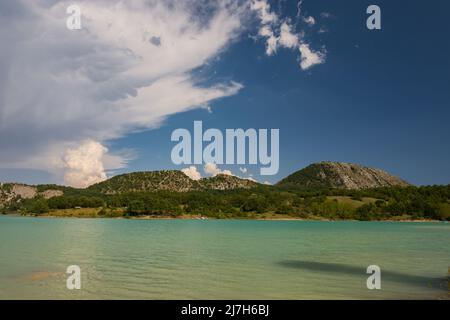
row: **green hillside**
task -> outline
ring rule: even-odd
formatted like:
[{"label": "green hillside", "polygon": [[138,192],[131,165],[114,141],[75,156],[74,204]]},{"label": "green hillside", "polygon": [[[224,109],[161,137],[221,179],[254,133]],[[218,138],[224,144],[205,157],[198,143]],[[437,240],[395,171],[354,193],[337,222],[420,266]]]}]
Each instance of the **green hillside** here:
[{"label": "green hillside", "polygon": [[182,172],[175,170],[165,170],[161,171],[139,172],[129,173],[115,176],[107,180],[97,184],[92,185],[87,189],[106,194],[114,194],[128,192],[165,190],[181,192],[200,189],[200,186],[198,182],[191,179]]},{"label": "green hillside", "polygon": [[218,218],[246,218],[251,219],[268,218],[386,220],[421,219],[450,220],[450,186],[410,186],[402,180],[391,176],[383,171],[355,165],[329,162],[312,165],[289,176],[274,186],[262,185],[252,181],[228,175],[219,175],[194,181],[180,171],[170,170],[132,173],[119,175],[85,189],[80,189],[51,185],[32,186],[21,184],[0,184],[0,213],[12,213],[28,215],[74,216],[85,217],[125,217],[148,216],[157,217],[204,216]]}]

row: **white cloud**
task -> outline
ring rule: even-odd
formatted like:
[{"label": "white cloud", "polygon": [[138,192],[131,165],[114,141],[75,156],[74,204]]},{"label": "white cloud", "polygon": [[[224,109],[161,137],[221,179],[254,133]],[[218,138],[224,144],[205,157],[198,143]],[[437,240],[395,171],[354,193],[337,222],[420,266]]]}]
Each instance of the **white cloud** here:
[{"label": "white cloud", "polygon": [[250,6],[251,10],[253,10],[257,12],[262,24],[267,24],[276,22],[278,20],[278,16],[273,12],[271,12],[270,5],[267,1],[268,0],[253,0]]},{"label": "white cloud", "polygon": [[266,41],[266,53],[269,57],[270,56],[276,53],[278,44],[278,38],[272,35],[273,36],[268,37],[268,39]]},{"label": "white cloud", "polygon": [[253,0],[250,5],[250,9],[256,12],[261,24],[258,33],[260,36],[266,39],[266,55],[270,56],[276,53],[278,45],[278,38],[275,34],[273,30],[275,23],[279,20],[277,15],[273,12],[271,12],[270,5],[266,0]]},{"label": "white cloud", "polygon": [[[82,13],[82,29],[73,31],[66,28],[66,8],[73,2],[44,0],[31,2],[23,0],[3,0],[0,5],[1,16],[0,26],[0,115],[0,167],[21,167],[47,170],[62,176],[65,169],[64,155],[70,150],[81,148],[87,138],[99,143],[118,138],[137,130],[157,128],[170,115],[206,105],[214,100],[236,94],[242,88],[241,84],[231,82],[205,86],[199,84],[199,80],[192,76],[191,71],[204,65],[223,50],[242,30],[242,8],[229,2],[208,5],[209,17],[198,18],[197,11],[199,4],[191,1],[123,1],[117,0],[77,1]],[[111,165],[121,165],[126,161],[117,155],[109,155]],[[71,178],[65,181],[76,181]]]},{"label": "white cloud", "polygon": [[332,18],[333,16],[331,13],[327,12],[321,12],[320,15],[322,18]]},{"label": "white cloud", "polygon": [[213,177],[219,174],[234,176],[230,170],[222,170],[214,163],[206,163],[204,166],[204,170],[205,174],[213,176]]},{"label": "white cloud", "polygon": [[300,65],[303,70],[309,69],[310,68],[315,65],[320,64],[325,62],[325,54],[319,51],[317,52],[311,50],[308,44],[304,43],[300,43],[299,50],[301,54],[301,58]]},{"label": "white cloud", "polygon": [[321,26],[318,31],[319,35],[320,34],[328,32],[328,29],[326,27],[322,26]]},{"label": "white cloud", "polygon": [[259,30],[259,35],[266,38],[266,53],[269,57],[270,56],[276,53],[278,44],[278,38],[276,37],[275,36],[273,32],[269,26],[262,26]]},{"label": "white cloud", "polygon": [[[215,163],[209,163],[205,164],[204,169],[205,174],[213,177],[218,175],[219,174],[228,175],[243,179],[249,180],[254,182],[258,182],[257,180],[252,177],[252,175],[249,175],[249,177],[242,177],[234,174],[229,170],[223,170],[218,167]],[[238,168],[243,174],[247,173],[247,169],[242,167]]]},{"label": "white cloud", "polygon": [[92,184],[103,181],[107,178],[103,164],[103,158],[108,149],[96,141],[88,140],[75,149],[68,149],[64,156],[64,166],[66,170],[64,177],[65,183],[75,187],[84,188]]},{"label": "white cloud", "polygon": [[[238,178],[245,179],[255,182],[259,182],[257,180],[252,177],[252,175],[249,175],[249,177],[241,177],[234,174],[229,170],[223,170],[218,167],[217,164],[213,163],[206,163],[203,168],[206,175],[209,176],[214,177],[220,174],[238,177]],[[184,173],[190,178],[194,180],[200,180],[202,177],[200,172],[198,171],[196,166],[191,166],[180,170]],[[239,167],[239,171],[245,174],[248,172],[247,168]]]},{"label": "white cloud", "polygon": [[285,22],[281,25],[280,38],[280,44],[284,47],[291,49],[298,47],[299,42],[298,35],[292,33],[292,27],[286,22]]},{"label": "white cloud", "polygon": [[[258,31],[258,35],[265,39],[266,49],[266,54],[270,56],[274,55],[277,51],[279,47],[291,49],[298,49],[300,53],[300,66],[302,70],[306,70],[318,64],[324,63],[326,55],[324,51],[313,51],[303,37],[303,32],[295,32],[295,27],[290,23],[289,19],[282,19],[275,13],[271,11],[269,3],[266,0],[252,1],[251,10],[255,11],[260,21],[260,26]],[[297,19],[301,19],[310,26],[314,25],[317,22],[313,16],[302,17],[301,12],[302,0],[297,3]]]},{"label": "white cloud", "polygon": [[199,180],[201,179],[201,175],[200,173],[195,166],[190,166],[190,167],[180,170],[187,175],[187,176],[193,180]]},{"label": "white cloud", "polygon": [[310,26],[316,25],[315,24],[316,22],[314,17],[310,16],[306,17],[305,18],[304,16],[303,21]]},{"label": "white cloud", "polygon": [[[310,52],[294,44],[301,39],[293,26],[273,12],[266,0],[247,2],[232,0],[214,2],[174,0],[169,2],[164,0],[78,0],[82,15],[82,30],[70,30],[66,29],[66,8],[74,2],[67,0],[56,1],[52,0],[31,1],[21,0],[1,0],[0,5],[0,123],[0,168],[25,168],[46,170],[74,185],[80,185],[80,180],[93,181],[104,178],[102,173],[125,166],[129,157],[121,152],[112,154],[104,150],[101,158],[103,171],[95,159],[96,174],[84,172],[74,174],[67,164],[67,154],[86,147],[86,141],[92,141],[102,146],[107,145],[108,141],[119,138],[136,131],[157,128],[171,115],[200,107],[209,108],[212,101],[239,93],[243,85],[232,81],[206,85],[193,75],[193,71],[204,66],[226,49],[245,29],[243,21],[256,12],[260,24],[259,35],[266,40],[266,54],[275,54],[279,46],[289,48],[298,47],[302,54],[302,65],[310,67],[325,58],[306,47]],[[198,16],[198,8],[204,8],[208,14]]]}]

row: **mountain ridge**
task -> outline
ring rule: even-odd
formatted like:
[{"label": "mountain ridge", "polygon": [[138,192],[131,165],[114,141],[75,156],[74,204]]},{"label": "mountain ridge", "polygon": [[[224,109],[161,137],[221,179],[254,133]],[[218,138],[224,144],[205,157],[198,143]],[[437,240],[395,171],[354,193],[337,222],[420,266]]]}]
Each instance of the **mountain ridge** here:
[{"label": "mountain ridge", "polygon": [[160,170],[158,171],[145,171],[129,173],[118,175],[99,183],[92,185],[86,189],[93,190],[108,194],[112,194],[124,192],[149,191],[165,190],[169,191],[182,192],[208,190],[225,190],[254,187],[260,184],[251,180],[229,175],[221,174],[212,177],[208,177],[197,180],[193,180],[180,170]]},{"label": "mountain ridge", "polygon": [[[74,193],[94,193],[108,195],[135,192],[148,192],[161,191],[184,192],[196,191],[249,189],[263,185],[253,180],[246,179],[231,175],[219,174],[215,176],[202,178],[198,180],[193,180],[180,170],[159,170],[157,171],[146,171],[126,173],[114,176],[104,181],[95,184],[85,189],[79,189],[65,186],[53,185],[29,185],[21,183],[0,183],[0,205],[13,201],[17,198],[26,199],[31,199],[38,196],[48,199],[58,196]],[[356,164],[341,162],[324,161],[311,164],[306,167],[291,174],[278,182],[274,187],[293,188],[332,188],[354,190],[391,186],[407,187],[411,184],[380,169],[366,167]]]},{"label": "mountain ridge", "polygon": [[354,164],[331,162],[323,162],[310,165],[290,175],[273,186],[268,186],[234,176],[221,174],[213,177],[194,180],[182,172],[174,170],[129,173],[116,176],[85,189],[80,189],[55,185],[0,184],[0,214],[13,214],[37,216],[67,217],[168,218],[196,218],[200,217],[244,219],[302,219],[385,220],[410,221],[431,219],[436,220],[450,220],[450,185],[416,187],[379,169],[364,167]]}]

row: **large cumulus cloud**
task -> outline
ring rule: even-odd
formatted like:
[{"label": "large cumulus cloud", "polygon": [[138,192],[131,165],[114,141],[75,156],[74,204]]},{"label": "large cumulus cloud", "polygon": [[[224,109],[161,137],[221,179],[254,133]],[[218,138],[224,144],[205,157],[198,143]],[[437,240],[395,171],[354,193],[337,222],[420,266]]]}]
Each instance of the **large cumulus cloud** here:
[{"label": "large cumulus cloud", "polygon": [[[170,115],[197,107],[204,107],[214,100],[236,94],[244,85],[232,82],[201,85],[191,72],[204,65],[222,51],[241,34],[249,12],[256,12],[246,0],[203,1],[199,0],[83,0],[75,1],[35,0],[1,0],[0,8],[0,168],[27,168],[45,170],[66,179],[66,183],[76,186],[83,186],[106,179],[105,170],[126,166],[127,156],[108,153],[104,145],[106,141],[121,137],[133,131],[156,128]],[[82,30],[68,30],[66,8],[75,3],[81,7]],[[303,64],[308,67],[320,62],[302,57]],[[282,44],[293,39],[285,36],[277,40]],[[85,167],[90,163],[85,159],[92,159],[92,167]],[[261,25],[270,23],[264,20]],[[268,6],[265,13],[270,14]]]},{"label": "large cumulus cloud", "polygon": [[[236,83],[223,83],[207,87],[198,85],[191,72],[219,53],[236,35],[241,25],[241,15],[239,6],[227,3],[208,5],[208,17],[196,17],[194,3],[189,1],[78,1],[82,14],[82,30],[70,30],[66,28],[66,9],[73,1],[27,1],[7,0],[1,2],[0,39],[2,46],[0,58],[0,166],[42,168],[54,171],[67,169],[64,157],[87,139],[100,142],[119,137],[133,130],[156,127],[169,115],[207,104],[212,100],[235,94],[242,86]],[[102,173],[96,172],[93,176],[104,177]],[[112,162],[120,166],[120,160]]]}]

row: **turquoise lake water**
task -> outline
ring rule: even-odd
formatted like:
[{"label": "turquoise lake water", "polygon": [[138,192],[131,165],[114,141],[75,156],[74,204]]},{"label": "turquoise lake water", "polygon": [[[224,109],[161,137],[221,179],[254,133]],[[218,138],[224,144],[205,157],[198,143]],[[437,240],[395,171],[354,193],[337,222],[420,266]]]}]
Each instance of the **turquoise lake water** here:
[{"label": "turquoise lake water", "polygon": [[[0,217],[0,299],[261,299],[448,299],[448,269],[450,265],[450,225],[441,223],[349,222],[203,220],[149,220]],[[368,290],[366,286],[366,267],[377,264],[381,269],[381,290]],[[81,269],[81,290],[66,289],[66,267],[77,264]]]}]

